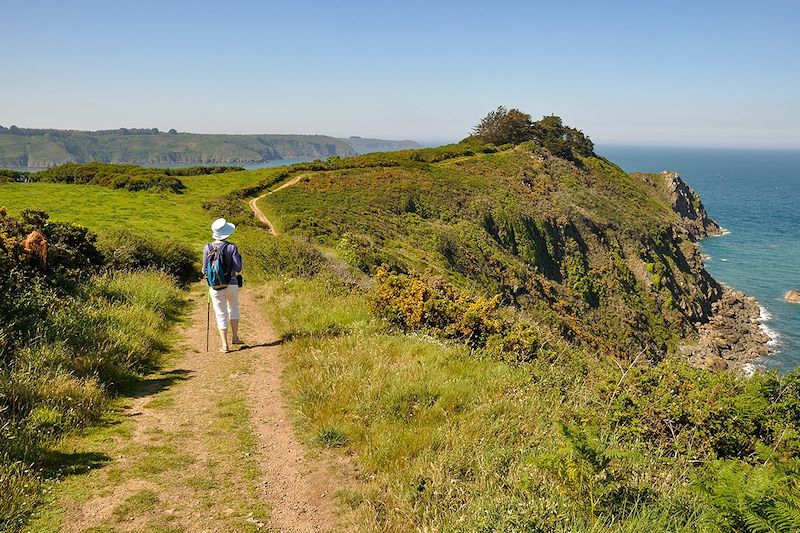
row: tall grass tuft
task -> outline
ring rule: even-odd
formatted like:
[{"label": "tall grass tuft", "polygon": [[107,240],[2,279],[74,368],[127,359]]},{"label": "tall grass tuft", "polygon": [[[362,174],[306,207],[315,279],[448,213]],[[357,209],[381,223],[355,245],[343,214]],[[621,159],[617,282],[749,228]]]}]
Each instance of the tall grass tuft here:
[{"label": "tall grass tuft", "polygon": [[183,243],[159,239],[127,229],[117,229],[105,234],[99,245],[100,250],[103,254],[106,267],[112,270],[161,270],[171,275],[184,285],[199,279],[200,273],[197,267],[199,260],[197,252]]},{"label": "tall grass tuft", "polygon": [[111,272],[95,278],[73,295],[63,294],[57,306],[47,313],[27,343],[14,350],[12,359],[0,372],[0,526],[0,530],[17,530],[34,507],[41,482],[49,476],[46,467],[48,450],[66,433],[98,420],[113,394],[142,374],[156,367],[168,346],[164,336],[182,310],[182,293],[170,275],[160,271]]}]

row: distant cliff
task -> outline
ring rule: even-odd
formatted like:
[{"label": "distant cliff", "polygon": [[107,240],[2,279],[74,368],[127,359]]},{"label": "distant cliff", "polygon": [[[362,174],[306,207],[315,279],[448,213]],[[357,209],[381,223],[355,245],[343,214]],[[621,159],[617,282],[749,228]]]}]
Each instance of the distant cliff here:
[{"label": "distant cliff", "polygon": [[422,146],[416,142],[411,140],[389,140],[369,138],[364,138],[356,136],[350,136],[352,137],[339,139],[350,145],[358,154],[364,154],[374,152],[388,152],[421,148]]},{"label": "distant cliff", "polygon": [[353,156],[367,148],[371,151],[396,150],[406,148],[409,141],[387,141],[375,139],[342,139],[321,135],[234,135],[179,133],[174,130],[163,132],[156,129],[120,129],[89,132],[85,131],[45,129],[26,129],[13,127],[9,128],[0,127],[0,167],[47,167],[72,162],[89,162],[94,161],[116,163],[155,164],[185,163],[202,165],[255,163],[281,159],[319,158]]}]

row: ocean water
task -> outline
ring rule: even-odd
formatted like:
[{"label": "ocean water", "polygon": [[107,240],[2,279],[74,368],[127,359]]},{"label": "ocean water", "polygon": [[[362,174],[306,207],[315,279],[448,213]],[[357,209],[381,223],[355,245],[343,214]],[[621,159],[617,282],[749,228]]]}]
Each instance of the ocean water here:
[{"label": "ocean water", "polygon": [[756,297],[762,307],[763,325],[773,338],[774,353],[759,363],[765,367],[786,371],[800,364],[800,304],[790,304],[784,300],[784,293],[791,288],[800,288],[800,151],[633,147],[613,146],[598,146],[595,150],[628,171],[656,172],[667,169],[676,171],[699,193],[709,215],[730,233],[723,236],[705,239],[701,243],[702,252],[711,258],[706,260],[707,270],[720,282]]}]

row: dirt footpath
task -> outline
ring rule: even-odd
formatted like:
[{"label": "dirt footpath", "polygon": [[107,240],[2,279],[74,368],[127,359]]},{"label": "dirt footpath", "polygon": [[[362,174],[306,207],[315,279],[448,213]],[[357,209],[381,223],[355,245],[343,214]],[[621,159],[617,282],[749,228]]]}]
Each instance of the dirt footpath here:
[{"label": "dirt footpath", "polygon": [[301,174],[296,176],[273,190],[267,192],[256,198],[249,201],[249,205],[257,219],[265,225],[269,233],[273,235],[277,235],[277,233],[274,226],[263,212],[258,206],[258,201],[265,197],[283,189],[291,186],[297,183],[307,175],[305,174]]},{"label": "dirt footpath", "polygon": [[56,486],[53,500],[31,524],[29,531],[85,531],[90,529],[120,531],[270,531],[293,532],[342,531],[334,506],[334,492],[349,483],[341,477],[342,470],[303,445],[295,437],[285,400],[281,395],[283,366],[280,343],[264,316],[252,288],[241,292],[242,321],[241,336],[249,344],[224,355],[216,351],[219,341],[212,322],[210,350],[206,352],[206,303],[204,287],[193,290],[193,307],[182,332],[181,354],[170,368],[146,380],[118,421],[72,444],[83,453],[105,458],[104,464],[80,475],[70,476]]}]

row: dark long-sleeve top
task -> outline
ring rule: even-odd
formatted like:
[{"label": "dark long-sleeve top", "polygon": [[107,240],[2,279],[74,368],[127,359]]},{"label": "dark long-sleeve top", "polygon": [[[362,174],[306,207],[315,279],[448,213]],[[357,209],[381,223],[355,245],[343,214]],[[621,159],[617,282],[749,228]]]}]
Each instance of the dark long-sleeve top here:
[{"label": "dark long-sleeve top", "polygon": [[[225,264],[231,266],[231,270],[229,282],[234,284],[237,274],[241,273],[243,264],[241,256],[236,245],[232,243],[228,243],[223,253]],[[222,241],[215,241],[206,245],[203,250],[202,272],[205,275],[207,257],[210,251],[210,247],[214,247],[215,249],[226,244]]]}]

